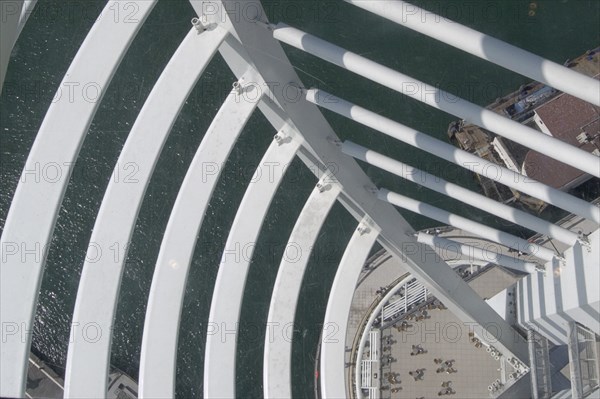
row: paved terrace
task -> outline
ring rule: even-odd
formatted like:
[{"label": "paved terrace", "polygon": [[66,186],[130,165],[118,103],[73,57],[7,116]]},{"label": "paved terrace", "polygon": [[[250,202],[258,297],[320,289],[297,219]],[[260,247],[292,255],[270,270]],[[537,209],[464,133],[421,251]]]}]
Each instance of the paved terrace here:
[{"label": "paved terrace", "polygon": [[[469,398],[487,397],[487,386],[499,376],[500,364],[489,356],[484,347],[477,349],[469,342],[468,327],[463,326],[459,333],[449,325],[463,325],[449,310],[428,310],[430,318],[417,322],[411,322],[416,330],[401,332],[394,328],[386,328],[383,332],[383,347],[387,346],[385,337],[391,337],[393,343],[390,350],[382,354],[396,359],[383,372],[398,373],[396,380],[402,383],[391,384],[385,374],[381,385],[390,389],[383,392],[383,397],[402,398],[439,397],[438,393],[443,389],[442,382],[452,381],[451,388],[457,393],[452,397]],[[353,297],[346,339],[346,365],[350,364],[359,341],[358,330],[367,317],[368,310],[374,306],[374,302],[381,299],[380,291],[407,274],[405,266],[386,252],[381,252],[369,260],[366,264]],[[491,268],[468,282],[482,298],[492,298],[495,294],[512,285],[518,280],[517,276],[500,268]],[[516,257],[529,261],[540,261],[533,256],[515,253],[502,246],[453,228],[430,229],[430,233],[456,241],[479,247],[493,249],[504,255]],[[597,228],[596,224],[578,216],[570,215],[555,224],[587,236]],[[456,360],[455,367],[459,372],[451,374],[435,374],[437,367],[433,360],[437,358],[445,360]],[[568,247],[543,235],[535,235],[531,240],[547,248],[563,252]],[[437,250],[438,255],[447,260],[457,261],[467,260],[466,256]],[[428,353],[410,357],[412,346],[421,344]],[[416,381],[407,373],[425,368],[424,380]],[[447,326],[446,331],[456,343],[441,339],[443,326]],[[351,367],[349,367],[348,381],[352,381]],[[476,272],[479,267],[475,265],[470,271]],[[399,387],[403,389],[392,393],[392,389]]]},{"label": "paved terrace", "polygon": [[[384,329],[382,343],[384,348],[383,359],[385,365],[387,356],[392,358],[388,367],[384,366],[382,384],[383,389],[382,397],[401,398],[439,398],[438,394],[446,389],[443,384],[456,393],[447,397],[466,399],[480,399],[488,396],[488,386],[500,376],[500,362],[493,359],[483,346],[477,348],[470,342],[469,328],[448,310],[433,309],[427,311],[430,318],[417,322],[412,319],[404,332],[395,327]],[[420,345],[425,353],[411,356],[414,346]],[[389,383],[396,374],[398,383]],[[450,367],[442,367],[446,361],[452,362]],[[422,380],[417,374],[417,370],[423,370]],[[387,337],[391,337],[390,345],[386,345]],[[448,374],[446,370],[456,370]],[[438,374],[437,369],[445,370]],[[401,388],[397,393],[394,388]],[[437,365],[435,360],[442,361]]]},{"label": "paved terrace", "polygon": [[[485,350],[485,346],[478,349],[470,342],[469,328],[448,310],[430,309],[427,314],[428,318],[417,322],[412,315],[409,327],[402,331],[397,328],[402,322],[398,321],[394,327],[384,328],[382,336],[382,346],[385,350],[382,354],[383,372],[382,385],[382,397],[401,398],[439,397],[438,393],[443,390],[442,383],[451,381],[450,387],[456,394],[452,397],[469,398],[480,398],[488,396],[488,386],[500,376],[500,363],[494,360]],[[366,318],[375,301],[381,299],[380,290],[408,275],[403,264],[385,253],[380,253],[368,262],[354,295],[348,328],[347,345],[353,349],[346,353],[346,362],[350,363],[359,341],[358,329]],[[516,278],[497,267],[485,271],[475,278],[470,283],[480,295],[492,295],[516,282]],[[455,360],[454,367],[458,372],[450,374],[435,372],[441,366],[434,364],[434,359]],[[420,345],[428,352],[415,356],[410,356],[414,345]],[[425,368],[423,379],[416,380],[409,373]],[[475,265],[472,271],[477,272],[480,267]],[[399,382],[392,383],[394,374]],[[391,362],[386,366],[388,355]],[[390,344],[386,343],[390,337]]]}]

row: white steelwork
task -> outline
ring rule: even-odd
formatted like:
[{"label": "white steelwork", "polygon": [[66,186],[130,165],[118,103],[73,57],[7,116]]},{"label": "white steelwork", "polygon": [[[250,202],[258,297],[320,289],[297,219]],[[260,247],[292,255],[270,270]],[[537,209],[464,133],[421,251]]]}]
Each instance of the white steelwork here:
[{"label": "white steelwork", "polygon": [[300,143],[280,131],[265,154],[257,170],[256,179],[251,182],[242,200],[234,221],[224,250],[215,284],[208,323],[210,331],[208,331],[205,354],[204,383],[204,397],[209,398],[217,397],[228,398],[235,398],[235,363],[237,338],[243,295],[252,257],[262,224],[266,217],[268,209],[289,165],[300,147]]},{"label": "white steelwork", "polygon": [[600,158],[590,153],[529,127],[519,123],[499,114],[469,102],[456,96],[408,76],[297,29],[283,24],[278,24],[273,28],[273,35],[276,39],[362,76],[430,106],[459,117],[466,121],[485,128],[499,135],[595,176],[600,178]]},{"label": "white steelwork", "polygon": [[382,322],[392,319],[395,315],[407,313],[412,307],[427,300],[428,294],[427,288],[414,279],[403,284],[399,291],[400,298],[397,299],[384,305],[381,313],[382,317]]},{"label": "white steelwork", "polygon": [[0,27],[0,93],[1,93],[12,50],[19,34],[19,23],[21,16],[23,5],[23,0],[15,0],[17,1],[6,2],[1,4],[0,13],[1,22]]},{"label": "white steelwork", "polygon": [[17,34],[17,38],[21,33],[21,32],[25,25],[28,19],[33,12],[36,4],[37,4],[37,0],[25,0],[24,2],[23,0],[23,5],[19,19],[18,29]]},{"label": "white steelwork", "polygon": [[590,242],[590,248],[583,247],[579,242],[564,252],[565,264],[553,266],[546,274],[533,274],[517,282],[518,302],[518,323],[526,329],[533,329],[542,333],[556,344],[568,344],[568,333],[566,326],[568,322],[575,321],[593,330],[595,334],[600,334],[600,325],[597,321],[600,317],[600,293],[598,289],[598,282],[600,278],[600,231],[596,230],[588,238]]},{"label": "white steelwork", "polygon": [[549,356],[549,347],[547,338],[535,331],[531,329],[527,331],[527,336],[530,354],[529,358],[531,363],[530,369],[531,383],[532,399],[549,399],[552,395],[552,388],[551,377],[552,371]]},{"label": "white steelwork", "polygon": [[[234,88],[224,102],[205,135],[192,161],[173,207],[161,245],[149,298],[143,337],[140,370],[140,394],[146,397],[173,397],[176,371],[177,336],[186,281],[200,229],[213,192],[226,161],[245,125],[256,108],[257,102],[240,100],[239,95]],[[251,81],[251,75],[247,75],[242,81]]]},{"label": "white steelwork", "polygon": [[[527,363],[527,346],[506,321],[492,310],[444,261],[423,256],[428,249],[422,242],[447,245],[454,242],[437,237],[418,235],[390,203],[378,199],[379,192],[354,159],[345,155],[351,143],[342,144],[315,104],[320,105],[486,176],[500,172],[494,180],[597,222],[600,212],[596,207],[351,104],[316,90],[306,91],[275,36],[328,58],[334,62],[414,97],[425,95],[424,101],[437,108],[452,111],[507,135],[530,135],[522,140],[536,141],[530,130],[462,101],[458,106],[426,97],[450,95],[441,91],[429,92],[430,86],[399,88],[409,78],[285,25],[270,26],[259,0],[190,1],[200,17],[165,68],[137,118],[114,171],[134,163],[136,184],[110,181],[95,224],[75,306],[65,383],[67,397],[104,397],[110,356],[111,330],[126,251],[147,186],[164,143],[181,108],[213,54],[218,50],[239,80],[208,129],[181,186],[166,229],[155,268],[146,315],[140,362],[140,397],[174,397],[177,341],[187,276],[202,223],[222,169],[240,133],[257,106],[278,133],[262,160],[262,176],[254,177],[240,205],[222,257],[210,311],[205,358],[204,397],[234,397],[237,332],[245,284],[254,246],[238,251],[247,243],[254,245],[288,164],[297,156],[324,176],[309,198],[295,226],[281,263],[270,305],[263,357],[265,397],[291,397],[291,342],[296,305],[310,252],[328,213],[337,199],[360,224],[347,246],[330,294],[324,322],[337,324],[340,335],[346,333],[352,295],[365,258],[376,240],[407,269],[407,277],[389,292],[372,312],[360,338],[353,394],[362,399],[361,385],[373,399],[379,396],[379,332],[371,327],[376,317],[387,317],[424,301],[430,293],[442,301],[462,322],[470,323],[476,335],[497,335],[496,348]],[[107,86],[133,38],[156,1],[130,2],[109,1],[79,50],[59,88],[59,94],[71,92],[73,82],[95,82],[72,101],[52,102],[30,153],[7,218],[2,238],[1,313],[3,332],[0,361],[0,396],[23,396],[34,311],[48,247],[74,161]],[[571,233],[528,217],[529,226],[574,245],[565,252],[566,264],[547,263],[547,273],[533,273],[520,282],[518,292],[531,294],[519,306],[519,322],[526,327],[539,327],[559,340],[567,336],[558,323],[571,318],[588,325],[597,319],[600,302],[592,284],[598,281],[598,231],[585,246]],[[344,371],[345,339],[321,346],[321,386],[323,397],[345,397],[348,382]],[[6,69],[7,57],[36,0],[14,0],[14,13],[2,18],[2,75]],[[599,161],[560,143],[549,151],[572,165],[596,169]],[[443,181],[435,188],[483,209],[492,210],[492,204]],[[59,165],[61,179],[32,183],[34,173],[47,165]],[[101,329],[99,342],[81,342],[81,330],[89,321]],[[135,19],[126,23],[114,18],[114,9],[135,7]],[[485,231],[504,242],[515,237],[470,223],[478,232]],[[402,302],[388,303],[403,285],[414,278]],[[544,259],[554,259],[554,252],[519,241],[532,248]],[[509,221],[522,222],[520,213],[501,207]],[[119,260],[107,260],[107,252],[119,245]],[[370,339],[369,360],[362,358],[366,340]],[[519,269],[531,271],[531,263],[516,261]],[[553,142],[545,138],[536,145],[545,149]],[[496,263],[511,263],[498,254]],[[445,219],[455,222],[456,216],[445,213]],[[258,95],[238,97],[251,91]],[[216,166],[207,173],[205,165]],[[462,245],[460,253],[472,248]]]},{"label": "white steelwork", "polygon": [[[392,297],[396,295],[402,288],[406,284],[415,280],[412,276],[403,277],[394,287],[392,287],[376,305],[369,316],[369,317],[364,325],[359,328],[363,328],[357,352],[355,371],[355,397],[360,399],[363,398],[361,390],[365,385],[363,381],[365,373],[371,374],[371,371],[365,371],[363,367],[371,365],[368,361],[363,360],[366,345],[376,319],[382,314],[382,310]],[[374,391],[372,387],[369,391],[369,399],[372,399],[374,393],[379,394],[378,390]],[[453,270],[446,268],[449,270],[456,276]]]},{"label": "white steelwork", "polygon": [[571,246],[578,241],[578,235],[561,227],[555,225],[533,215],[511,207],[480,194],[471,191],[456,184],[448,182],[438,177],[351,142],[345,141],[341,150],[346,154],[392,173],[400,177],[473,206],[494,215],[537,232],[545,234]]},{"label": "white steelwork", "polygon": [[[19,326],[21,334],[9,336],[1,345],[0,370],[2,385],[2,396],[23,397],[34,313],[49,244],[51,240],[56,220],[72,169],[89,126],[105,91],[124,54],[147,16],[155,5],[155,1],[131,2],[138,7],[135,23],[121,23],[114,18],[108,8],[121,6],[118,1],[109,1],[82,44],[59,88],[58,99],[51,104],[41,126],[27,160],[8,213],[0,244],[3,251],[13,247],[17,251],[11,256],[3,256],[0,272],[1,299],[0,304],[2,320]],[[73,97],[66,95],[74,82],[95,82],[90,91],[79,91]],[[57,174],[50,179],[36,178],[35,173],[48,165],[53,166]]]},{"label": "white steelwork", "polygon": [[[545,336],[554,343],[566,343],[566,331],[564,326],[567,320],[562,318],[555,314],[556,307],[560,306],[553,295],[557,294],[560,295],[560,289],[543,285],[544,280],[548,279],[550,272],[545,275],[541,274],[534,274],[518,282],[516,291],[519,305],[517,313],[519,324],[525,328],[530,329],[534,329]],[[553,317],[549,317],[545,318],[547,312],[549,315],[554,313]],[[559,269],[555,268],[552,274],[556,273]]]},{"label": "white steelwork", "polygon": [[[274,101],[264,104],[271,107],[265,116],[270,117],[279,112],[273,108],[273,104],[278,104],[285,109],[285,117],[303,137],[305,146],[323,165],[334,164],[337,168],[335,177],[344,188],[344,193],[350,204],[363,214],[367,213],[381,231],[380,242],[387,250],[405,264],[410,273],[417,277],[452,311],[463,321],[474,323],[474,330],[483,332],[483,326],[493,323],[498,329],[498,333],[490,332],[498,337],[497,346],[502,347],[504,352],[511,352],[525,363],[528,355],[526,341],[519,339],[513,339],[512,327],[496,313],[450,268],[440,267],[439,263],[411,254],[405,254],[403,250],[407,245],[415,245],[420,248],[425,248],[412,237],[413,230],[391,205],[378,200],[370,190],[364,189],[373,185],[355,161],[341,153],[335,144],[337,136],[318,109],[305,101],[300,101],[294,89],[303,85],[279,43],[275,41],[268,29],[260,29],[268,23],[259,0],[248,0],[244,2],[248,9],[258,10],[258,22],[247,18],[239,18],[235,11],[237,2],[232,1],[222,1],[227,13],[232,13],[232,18],[228,18],[243,46],[231,44],[231,49],[237,49],[259,71],[266,82],[287,82],[268,86],[268,98]],[[224,56],[226,60],[237,60],[229,50]]]},{"label": "white steelwork", "polygon": [[345,377],[345,365],[346,335],[354,290],[358,281],[361,271],[378,234],[369,225],[369,221],[365,218],[358,226],[349,242],[339,265],[330,293],[324,320],[324,334],[331,326],[336,334],[330,338],[321,340],[320,371],[321,396],[325,399],[335,399],[347,397]]},{"label": "white steelwork", "polygon": [[597,340],[596,334],[588,328],[571,321],[568,325],[568,346],[571,386],[573,398],[587,398],[591,392],[598,389],[600,378],[600,369],[599,346]]},{"label": "white steelwork", "polygon": [[380,384],[381,378],[377,376],[380,374],[380,364],[381,360],[379,354],[380,339],[381,333],[379,329],[369,330],[368,339],[368,358],[364,359],[360,362],[361,378],[360,389],[368,391],[368,399],[378,399],[380,396]]},{"label": "white steelwork", "polygon": [[444,252],[451,252],[469,257],[469,260],[477,259],[497,264],[516,271],[528,273],[533,273],[539,270],[543,270],[542,266],[531,262],[527,262],[517,258],[511,257],[489,250],[468,245],[441,237],[427,234],[419,232],[417,238],[418,241]]},{"label": "white steelwork", "polygon": [[433,13],[401,0],[374,1],[370,0],[343,0],[347,2],[423,34],[476,56],[575,96],[600,107],[600,82],[592,78],[490,36]]},{"label": "white steelwork", "polygon": [[311,194],[299,216],[288,241],[274,286],[268,315],[266,332],[263,371],[263,386],[265,398],[269,399],[292,398],[291,385],[292,342],[295,314],[303,277],[315,242],[320,229],[329,211],[334,204],[340,192],[340,186],[335,183],[329,183],[325,177],[317,185]]},{"label": "white steelwork", "polygon": [[[379,349],[381,332],[377,329],[370,329],[369,327],[368,334],[363,335],[368,338],[368,357],[360,361],[360,367],[357,367],[361,374],[360,386],[357,379],[356,385],[360,387],[361,390],[367,390],[369,399],[380,399],[380,384],[381,378],[378,378],[380,367],[380,362]],[[363,347],[361,354],[365,352]]]},{"label": "white steelwork", "polygon": [[[370,327],[363,336],[368,343],[368,346],[366,353],[364,348],[359,349],[360,364],[357,360],[357,375],[360,374],[360,380],[356,379],[356,387],[357,391],[367,390],[368,394],[368,399],[380,399],[380,383],[381,379],[377,377],[380,369],[380,360],[378,352],[378,348],[380,344],[380,331],[377,329],[372,329]],[[365,353],[369,355],[366,359],[362,359],[362,357]]]},{"label": "white steelwork", "polygon": [[0,25],[0,94],[2,91],[3,86],[12,50],[16,41],[20,34],[27,20],[32,12],[37,0],[14,0],[1,3],[0,12],[0,18],[2,23]]},{"label": "white steelwork", "polygon": [[472,233],[489,240],[523,252],[531,254],[547,261],[553,261],[557,256],[553,251],[515,236],[492,228],[482,224],[460,216],[451,213],[441,209],[399,194],[391,192],[385,189],[378,190],[378,196],[381,200],[390,202],[392,204],[449,225]]},{"label": "white steelwork", "polygon": [[574,322],[570,322],[568,326],[568,343],[569,367],[571,383],[572,398],[585,398],[581,366],[580,353],[578,331],[578,325]]},{"label": "white steelwork", "polygon": [[[196,29],[192,28],[158,80],[140,112],[119,157],[116,168],[136,167],[135,181],[111,179],[106,192],[96,220],[81,278],[74,312],[72,330],[73,336],[81,336],[81,329],[92,322],[102,331],[110,331],[116,309],[122,272],[126,261],[127,251],[146,189],[165,141],[184,103],[227,32],[219,29],[198,36]],[[98,341],[74,340],[69,344],[65,392],[66,397],[98,397],[105,392],[110,358],[111,334],[102,334]],[[118,245],[118,258],[107,254]]]},{"label": "white steelwork", "polygon": [[538,182],[526,176],[519,174],[465,151],[387,118],[320,90],[312,89],[307,91],[306,96],[307,100],[329,110],[339,114],[410,145],[435,155],[441,158],[519,191],[540,199],[548,203],[600,224],[600,208],[576,197]]}]

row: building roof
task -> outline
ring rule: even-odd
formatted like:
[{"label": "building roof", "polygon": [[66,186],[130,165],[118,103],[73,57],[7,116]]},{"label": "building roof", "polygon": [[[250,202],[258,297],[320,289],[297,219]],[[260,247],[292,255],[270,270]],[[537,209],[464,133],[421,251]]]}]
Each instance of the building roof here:
[{"label": "building roof", "polygon": [[[592,142],[582,145],[577,141],[577,136],[585,131],[591,137],[599,133],[600,121],[600,108],[567,94],[563,93],[535,110],[536,113],[546,127],[554,137],[590,152],[597,148]],[[524,160],[523,168],[527,176],[558,189],[570,189],[585,180],[585,173],[579,170],[555,160],[547,156],[534,151],[529,151]]]}]

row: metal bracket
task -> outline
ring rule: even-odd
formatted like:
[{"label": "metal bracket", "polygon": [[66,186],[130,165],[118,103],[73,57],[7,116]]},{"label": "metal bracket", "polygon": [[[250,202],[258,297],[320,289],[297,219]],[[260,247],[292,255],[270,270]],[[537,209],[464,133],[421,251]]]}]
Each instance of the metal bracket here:
[{"label": "metal bracket", "polygon": [[242,77],[240,80],[236,81],[232,84],[232,88],[234,92],[238,95],[240,95],[243,93],[244,89],[244,85],[243,84],[244,80]]},{"label": "metal bracket", "polygon": [[364,188],[365,190],[371,194],[376,195],[378,192],[379,191],[377,187],[369,185],[365,185]]},{"label": "metal bracket", "polygon": [[331,144],[335,145],[336,147],[341,148],[342,144],[341,140],[338,139],[338,138],[331,136],[327,136],[327,141]]},{"label": "metal bracket", "polygon": [[543,273],[545,276],[546,272],[546,268],[545,266],[540,264],[536,264],[535,267],[536,272]]},{"label": "metal bracket", "polygon": [[269,23],[258,20],[253,21],[258,25],[259,25],[270,31],[273,31],[276,27],[276,25],[272,23]]},{"label": "metal bracket", "polygon": [[326,184],[322,182],[318,182],[316,186],[320,193],[324,193],[323,192],[328,190],[331,186],[330,184]]},{"label": "metal bracket", "polygon": [[591,243],[590,242],[587,235],[586,236],[583,232],[579,231],[578,234],[578,241],[582,247],[586,248],[589,254],[590,252],[591,254],[592,250]]},{"label": "metal bracket", "polygon": [[362,236],[371,232],[371,229],[366,224],[362,223],[358,226],[357,230],[361,236]]},{"label": "metal bracket", "polygon": [[198,32],[199,35],[208,29],[202,22],[199,17],[194,17],[193,19],[192,17],[191,23],[196,29]]},{"label": "metal bracket", "polygon": [[282,130],[273,136],[276,143],[280,146],[284,144],[288,143],[292,141],[292,137],[288,135]]}]

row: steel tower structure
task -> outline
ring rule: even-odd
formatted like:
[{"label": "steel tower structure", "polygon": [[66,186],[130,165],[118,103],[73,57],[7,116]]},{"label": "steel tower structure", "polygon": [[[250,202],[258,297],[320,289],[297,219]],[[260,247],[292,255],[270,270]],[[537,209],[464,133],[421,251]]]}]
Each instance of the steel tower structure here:
[{"label": "steel tower structure", "polygon": [[[282,48],[281,42],[336,65],[437,109],[443,110],[599,178],[600,159],[596,156],[464,100],[450,101],[443,91],[286,24],[269,22],[259,0],[190,1],[198,17],[162,72],[134,123],[119,157],[119,164],[133,162],[139,165],[139,185],[109,183],[93,229],[89,252],[130,241],[147,187],[162,148],[181,109],[211,59],[219,52],[238,79],[203,138],[177,195],[161,245],[148,302],[142,344],[139,381],[141,397],[174,397],[177,343],[185,285],[198,234],[221,171],[205,174],[204,164],[225,164],[241,131],[254,112],[261,112],[273,127],[274,140],[262,157],[261,166],[287,165],[299,157],[320,179],[306,202],[288,241],[302,250],[299,259],[281,261],[270,304],[264,354],[264,397],[271,398],[291,397],[291,341],[270,338],[268,328],[293,322],[301,284],[311,251],[331,207],[339,201],[356,220],[357,226],[344,254],[328,301],[325,322],[333,322],[345,329],[357,276],[376,241],[401,262],[429,293],[440,299],[461,321],[473,324],[476,336],[495,335],[495,350],[524,370],[496,396],[527,397],[538,391],[530,344],[445,263],[422,256],[428,245],[449,245],[448,240],[416,232],[394,207],[401,207],[506,246],[535,255],[537,262],[523,262],[497,255],[494,262],[529,275],[518,284],[521,328],[535,329],[556,342],[569,342],[577,323],[599,335],[599,207],[504,168],[487,176],[596,224],[596,231],[586,237],[422,172],[376,152],[348,141],[342,142],[319,110],[323,108],[436,156],[486,176],[490,169],[487,161],[322,90],[305,88]],[[2,397],[20,397],[24,394],[33,320],[47,253],[69,177],[64,176],[56,182],[22,180],[17,187],[2,234],[1,297],[2,327],[0,393]],[[423,10],[402,1],[347,0],[347,2],[600,107],[600,82],[444,18],[422,18]],[[239,206],[225,246],[212,299],[209,320],[237,334],[244,290],[253,248],[243,257],[231,256],[237,248],[256,241],[274,195],[285,177],[285,168],[273,168],[273,175],[250,184]],[[70,82],[94,82],[106,88],[134,38],[157,2],[153,0],[127,2],[136,6],[136,18],[129,23],[115,20],[110,12],[103,12],[94,23],[60,86],[67,90]],[[27,160],[24,176],[39,163],[74,164],[91,122],[101,102],[78,99],[51,103]],[[355,159],[404,177],[514,223],[518,223],[565,245],[560,253],[373,184]],[[97,323],[103,331],[109,331],[114,319],[125,258],[99,257],[90,252],[81,276],[73,318],[73,335],[88,322]],[[105,396],[111,348],[111,334],[103,334],[96,343],[77,339],[69,344],[64,397],[93,398]],[[208,334],[205,354],[204,397],[235,397],[236,340]],[[347,391],[343,344],[322,347],[321,390],[323,397],[362,396],[358,366],[353,391]],[[15,10],[3,14],[1,76],[3,82],[12,48],[36,1],[14,1]],[[105,10],[124,5],[110,0]],[[407,243],[419,250],[407,254]],[[30,256],[30,248],[38,248],[37,256]]]}]

